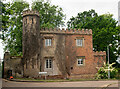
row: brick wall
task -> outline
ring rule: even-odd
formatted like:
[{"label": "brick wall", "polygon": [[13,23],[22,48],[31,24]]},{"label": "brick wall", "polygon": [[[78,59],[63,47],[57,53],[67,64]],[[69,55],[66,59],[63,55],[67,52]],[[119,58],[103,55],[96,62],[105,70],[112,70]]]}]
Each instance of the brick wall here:
[{"label": "brick wall", "polygon": [[7,51],[4,55],[4,78],[5,78],[9,77],[7,75],[8,70],[12,70],[12,75],[15,77],[22,77],[23,75],[23,70],[22,61],[22,57],[20,56],[10,56],[10,55]]},{"label": "brick wall", "polygon": [[[93,50],[92,41],[92,35],[69,35],[71,36],[66,36],[66,52],[68,56],[68,61],[73,63],[70,63],[71,67],[72,67],[71,72],[72,75],[76,75],[81,74],[79,75],[88,74],[92,74],[96,73],[96,71],[93,59],[93,53],[92,48]],[[76,46],[76,38],[78,37],[80,37],[84,38],[84,43],[83,47],[80,47]],[[84,65],[78,66],[77,63],[77,57],[80,57],[83,56],[85,57]]]},{"label": "brick wall", "polygon": [[104,66],[103,65],[105,61],[106,63],[106,52],[104,51],[97,52],[99,51],[95,52],[94,53],[94,64],[98,67]]}]

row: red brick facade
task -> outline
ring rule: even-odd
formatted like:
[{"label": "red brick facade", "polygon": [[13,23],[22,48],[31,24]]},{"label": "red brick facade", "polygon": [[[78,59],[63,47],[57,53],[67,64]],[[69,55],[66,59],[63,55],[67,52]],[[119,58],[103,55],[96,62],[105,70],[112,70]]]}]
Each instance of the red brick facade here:
[{"label": "red brick facade", "polygon": [[[71,60],[75,60],[72,67],[74,68],[71,70],[71,74],[88,74],[95,73],[94,70],[95,66],[94,68],[93,61],[93,53],[92,48],[93,50],[92,41],[92,35],[73,35],[69,37],[68,35],[66,38],[66,49],[69,48],[67,49],[69,50],[65,50],[69,52],[65,52],[69,55],[68,58],[69,62]],[[76,45],[76,41],[77,37],[82,37],[84,40],[84,42],[83,45],[84,43],[83,47],[80,47]],[[77,64],[77,57],[84,57],[84,64],[79,66]],[[70,48],[69,46],[71,45],[71,50],[72,50],[70,53],[69,49],[70,51],[69,47]],[[72,44],[70,44],[70,42],[68,41],[72,41]],[[77,53],[74,55],[72,54]],[[72,40],[69,40],[70,38]],[[74,57],[71,57],[72,56]]]}]

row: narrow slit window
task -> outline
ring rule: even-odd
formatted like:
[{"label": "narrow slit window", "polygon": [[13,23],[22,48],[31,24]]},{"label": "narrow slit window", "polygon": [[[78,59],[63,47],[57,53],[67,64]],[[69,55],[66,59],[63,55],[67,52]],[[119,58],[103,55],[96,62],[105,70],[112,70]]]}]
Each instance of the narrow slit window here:
[{"label": "narrow slit window", "polygon": [[32,19],[32,25],[34,22],[32,17]]},{"label": "narrow slit window", "polygon": [[34,70],[34,58],[32,58],[32,67]]},{"label": "narrow slit window", "polygon": [[26,70],[28,65],[27,64],[27,58],[26,61]]},{"label": "narrow slit window", "polygon": [[26,25],[27,23],[27,17],[26,19]]}]

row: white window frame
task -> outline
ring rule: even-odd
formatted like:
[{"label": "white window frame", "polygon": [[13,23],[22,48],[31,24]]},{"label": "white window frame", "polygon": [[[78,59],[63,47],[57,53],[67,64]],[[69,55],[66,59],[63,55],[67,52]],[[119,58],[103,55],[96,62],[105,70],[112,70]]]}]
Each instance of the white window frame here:
[{"label": "white window frame", "polygon": [[78,67],[80,65],[84,65],[84,63],[85,59],[81,58],[79,58],[78,57],[77,62]]},{"label": "white window frame", "polygon": [[46,58],[45,64],[45,68],[50,69],[52,68],[52,63],[53,65],[52,60],[53,59],[48,58],[47,60]]},{"label": "white window frame", "polygon": [[45,46],[52,46],[52,39],[48,38],[46,38],[45,41]]},{"label": "white window frame", "polygon": [[76,41],[76,45],[82,47],[83,47],[83,38],[77,38]]}]

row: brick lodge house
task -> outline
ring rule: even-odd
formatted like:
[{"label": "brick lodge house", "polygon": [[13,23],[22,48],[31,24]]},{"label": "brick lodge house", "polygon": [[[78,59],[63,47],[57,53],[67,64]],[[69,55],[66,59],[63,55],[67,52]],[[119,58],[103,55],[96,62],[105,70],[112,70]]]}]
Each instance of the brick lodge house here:
[{"label": "brick lodge house", "polygon": [[[26,77],[31,77],[38,78],[39,76],[39,72],[47,72],[47,77],[58,78],[60,77],[65,78],[69,78],[73,79],[77,78],[93,78],[97,72],[96,66],[97,67],[101,67],[106,60],[106,52],[101,52],[103,51],[98,52],[94,52],[93,50],[92,31],[91,29],[87,30],[89,29],[75,30],[77,29],[72,30],[71,28],[71,30],[65,29],[67,30],[61,29],[63,30],[57,29],[40,29],[39,23],[40,21],[39,22],[40,15],[39,17],[39,13],[40,12],[27,10],[23,12],[23,43],[22,41],[23,47],[23,58],[22,58],[20,63],[22,63],[21,67],[22,65],[21,71],[23,72],[23,76]],[[14,74],[14,69],[13,72]]]}]

